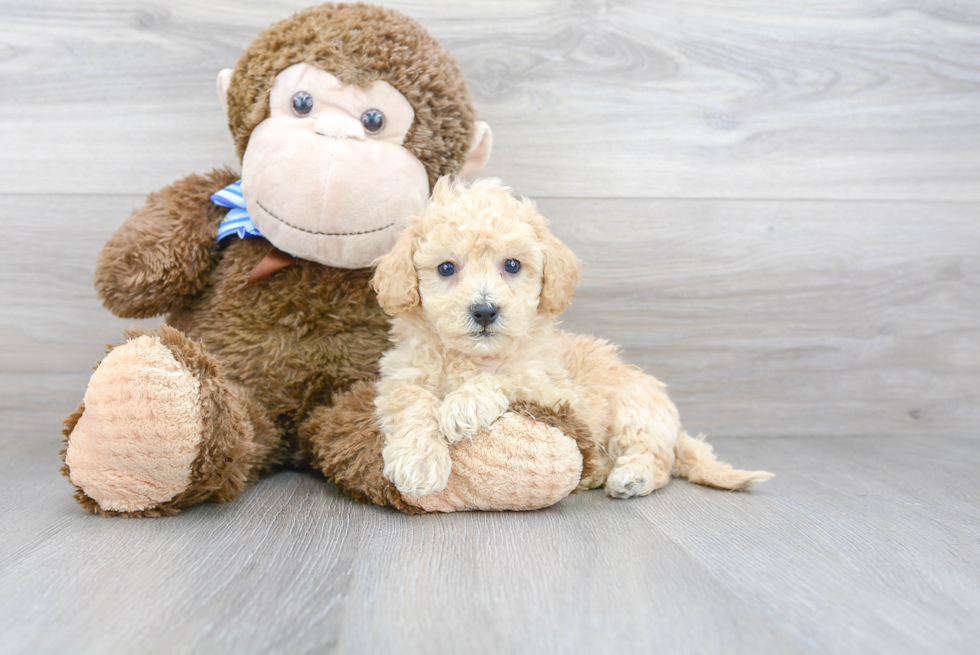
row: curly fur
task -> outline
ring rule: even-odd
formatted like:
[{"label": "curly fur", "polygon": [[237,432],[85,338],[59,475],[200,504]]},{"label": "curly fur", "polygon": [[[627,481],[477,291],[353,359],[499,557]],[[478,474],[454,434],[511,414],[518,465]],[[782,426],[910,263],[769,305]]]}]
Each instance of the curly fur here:
[{"label": "curly fur", "polygon": [[[418,496],[441,492],[449,478],[448,446],[485,429],[515,402],[533,402],[547,407],[567,402],[586,425],[596,446],[608,457],[589,478],[588,486],[604,484],[608,494],[618,498],[649,494],[667,483],[672,472],[698,483],[729,489],[745,489],[772,476],[765,472],[738,471],[714,458],[710,448],[682,431],[677,411],[660,382],[622,361],[616,348],[599,339],[559,331],[554,317],[569,303],[580,271],[573,254],[547,230],[546,223],[528,200],[519,201],[495,181],[481,181],[470,186],[440,179],[425,212],[414,220],[394,249],[380,262],[373,281],[383,307],[396,315],[392,328],[393,349],[383,356],[376,404],[385,436],[385,474],[405,495]],[[471,308],[489,302],[499,307],[499,317],[488,325],[476,324]],[[440,275],[440,265],[449,262],[456,272]],[[505,261],[520,261],[519,271],[507,271]]]}]

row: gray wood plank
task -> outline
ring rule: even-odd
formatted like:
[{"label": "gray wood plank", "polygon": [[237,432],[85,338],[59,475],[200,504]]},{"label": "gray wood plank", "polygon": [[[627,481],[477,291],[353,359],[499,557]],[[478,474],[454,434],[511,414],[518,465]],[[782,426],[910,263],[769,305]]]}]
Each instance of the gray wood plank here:
[{"label": "gray wood plank", "polygon": [[971,653],[980,632],[972,620],[980,609],[980,509],[964,500],[948,508],[934,502],[947,493],[976,497],[974,470],[980,462],[980,440],[896,438],[734,439],[717,444],[720,454],[736,464],[774,469],[778,478],[745,495],[719,492],[676,481],[649,498],[615,502],[597,491],[572,497],[545,511],[521,514],[471,514],[411,517],[347,501],[316,476],[289,472],[260,482],[235,504],[199,507],[172,518],[140,521],[100,519],[82,514],[67,496],[68,484],[47,466],[51,456],[40,447],[2,451],[0,521],[5,526],[0,549],[0,652],[129,652],[136,643],[145,652],[189,653],[430,652],[914,653]]},{"label": "gray wood plank", "polygon": [[657,524],[716,576],[744,602],[759,606],[785,631],[816,652],[863,653],[972,652],[980,635],[975,619],[980,609],[980,522],[975,504],[951,508],[942,497],[948,488],[975,494],[975,472],[980,456],[975,439],[959,443],[959,458],[971,471],[935,471],[924,450],[942,458],[947,440],[905,438],[896,440],[870,439],[749,440],[725,443],[721,450],[738,452],[737,461],[770,468],[779,474],[763,499],[761,494],[749,498],[687,487],[686,492],[698,495],[698,521],[692,521],[691,502],[678,501],[679,496],[653,496],[654,502],[636,505],[637,510]]},{"label": "gray wood plank", "polygon": [[61,464],[58,453],[59,449],[50,439],[42,437],[34,440],[24,439],[16,442],[0,441],[0,478],[3,490],[3,500],[0,506],[0,518],[3,528],[0,538],[0,576],[13,563],[32,553],[37,546],[77,526],[87,518],[84,514],[73,509],[69,483],[57,474]]},{"label": "gray wood plank", "polygon": [[[849,3],[692,0],[688,2],[428,2],[416,0],[386,3],[421,19],[456,55],[469,79],[481,113],[495,128],[496,147],[489,173],[516,182],[522,191],[539,196],[606,197],[980,199],[980,6],[971,1],[869,0]],[[213,86],[218,69],[231,66],[256,31],[308,2],[195,2],[152,0],[132,3],[5,0],[0,6],[0,73],[5,91],[0,100],[0,193],[145,193],[189,172],[235,161]]]},{"label": "gray wood plank", "polygon": [[[971,203],[578,200],[540,199],[539,208],[585,263],[584,282],[565,318],[568,330],[594,333],[624,346],[627,358],[668,383],[689,429],[721,438],[729,436],[974,435],[980,408],[980,210]],[[130,321],[115,319],[102,309],[90,283],[100,245],[141,198],[84,196],[41,197],[5,196],[8,252],[0,262],[0,405],[13,422],[0,429],[57,435],[59,418],[75,407],[106,342],[116,342]]]},{"label": "gray wood plank", "polygon": [[[607,544],[617,525],[600,517],[582,536],[575,518],[560,511],[521,515],[483,514],[413,518],[339,499],[329,486],[312,476],[285,474],[262,482],[235,505],[197,508],[174,518],[142,521],[106,520],[84,516],[63,497],[50,504],[4,505],[3,521],[36,533],[19,549],[0,542],[0,652],[121,652],[134,643],[150,645],[146,652],[358,652],[513,652],[608,652],[656,647],[674,652],[803,652],[753,612],[744,609],[714,581],[678,564],[690,558],[662,537],[650,542],[624,531],[622,543]],[[687,617],[665,590],[693,584],[699,612]],[[655,560],[631,578],[617,579],[616,570],[642,550]],[[63,492],[67,484],[41,473],[41,485]],[[61,530],[43,530],[39,516],[60,521]],[[631,597],[629,612],[614,610],[621,596]],[[523,584],[530,571],[544,574],[530,587]],[[25,473],[35,457],[13,459]],[[112,617],[106,630],[90,629]],[[566,575],[571,569],[585,572],[582,578]]]},{"label": "gray wood plank", "polygon": [[719,436],[952,434],[973,436],[980,414],[980,208],[974,204],[878,202],[618,201],[543,199],[537,204],[559,234],[585,262],[583,284],[566,316],[567,329],[598,334],[624,346],[627,358],[668,383],[689,429]]},{"label": "gray wood plank", "polygon": [[[383,539],[365,540],[354,574],[343,643],[346,652],[369,652],[588,653],[750,653],[771,652],[792,653],[805,652],[759,616],[755,608],[745,606],[660,532],[656,522],[626,522],[629,507],[613,507],[600,492],[567,501],[552,509],[531,514],[476,514],[424,518],[413,526],[394,524],[382,515],[373,515],[364,532],[384,535]],[[379,612],[380,607],[392,607],[392,612]]]},{"label": "gray wood plank", "polygon": [[4,419],[0,428],[0,444],[19,439],[50,439],[54,445],[60,434],[62,417],[77,407],[94,365],[103,357],[105,344],[121,341],[121,330],[135,323],[156,325],[160,320],[136,321],[115,318],[101,306],[92,284],[95,261],[101,247],[132,209],[142,203],[143,197],[70,196],[26,197],[4,197],[5,256],[0,257],[0,374],[0,410]]},{"label": "gray wood plank", "polygon": [[[301,652],[290,648],[291,640],[301,640],[304,652],[329,652],[337,637],[351,558],[355,555],[359,521],[350,521],[349,512],[361,509],[332,493],[324,482],[291,474],[284,481],[272,480],[234,506],[207,506],[181,515],[174,520],[114,521],[87,516],[4,564],[0,580],[4,611],[0,652],[125,652],[138,643],[142,652]],[[66,496],[57,513],[74,517],[79,511]]]}]

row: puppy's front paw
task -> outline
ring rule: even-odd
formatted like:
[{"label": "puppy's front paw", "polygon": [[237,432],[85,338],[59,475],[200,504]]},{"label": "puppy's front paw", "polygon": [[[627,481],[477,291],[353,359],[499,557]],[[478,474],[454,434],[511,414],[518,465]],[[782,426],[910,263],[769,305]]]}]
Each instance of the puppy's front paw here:
[{"label": "puppy's front paw", "polygon": [[447,445],[433,440],[428,440],[421,444],[417,442],[410,444],[393,442],[386,445],[383,451],[384,468],[383,473],[386,478],[395,484],[396,488],[405,495],[416,497],[440,492],[446,487],[451,471],[452,463]]},{"label": "puppy's front paw", "polygon": [[437,417],[440,431],[449,443],[454,443],[464,438],[472,438],[480,431],[488,427],[508,409],[509,402],[506,396],[499,390],[482,390],[461,388],[447,395],[439,409]]}]

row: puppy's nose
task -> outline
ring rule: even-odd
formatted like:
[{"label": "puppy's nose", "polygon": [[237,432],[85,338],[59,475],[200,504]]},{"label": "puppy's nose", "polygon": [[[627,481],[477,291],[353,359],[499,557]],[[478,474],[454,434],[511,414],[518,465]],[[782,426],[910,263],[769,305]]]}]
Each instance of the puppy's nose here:
[{"label": "puppy's nose", "polygon": [[499,308],[495,303],[486,303],[475,304],[470,307],[470,311],[472,316],[475,321],[485,328],[494,322],[497,318],[499,314]]}]

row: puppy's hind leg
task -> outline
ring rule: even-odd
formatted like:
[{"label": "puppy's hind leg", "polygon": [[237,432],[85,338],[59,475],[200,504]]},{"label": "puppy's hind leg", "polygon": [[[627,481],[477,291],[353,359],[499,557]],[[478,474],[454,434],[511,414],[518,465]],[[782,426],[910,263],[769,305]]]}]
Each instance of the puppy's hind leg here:
[{"label": "puppy's hind leg", "polygon": [[635,496],[645,496],[666,485],[670,481],[671,464],[666,457],[648,452],[635,452],[631,454],[618,457],[614,467],[607,477],[605,484],[606,493],[611,497],[623,499]]},{"label": "puppy's hind leg", "polygon": [[663,391],[663,386],[651,377],[637,375],[631,377],[615,395],[612,405],[612,427],[607,445],[608,452],[614,459],[614,466],[605,483],[606,492],[610,497],[623,498],[647,495],[669,483],[675,459],[674,443],[680,427],[676,408]]}]

